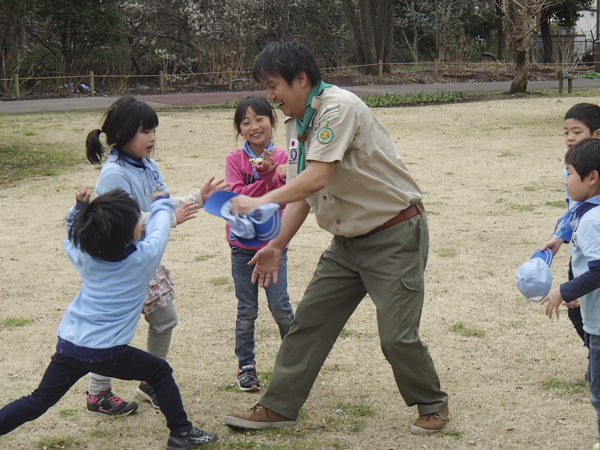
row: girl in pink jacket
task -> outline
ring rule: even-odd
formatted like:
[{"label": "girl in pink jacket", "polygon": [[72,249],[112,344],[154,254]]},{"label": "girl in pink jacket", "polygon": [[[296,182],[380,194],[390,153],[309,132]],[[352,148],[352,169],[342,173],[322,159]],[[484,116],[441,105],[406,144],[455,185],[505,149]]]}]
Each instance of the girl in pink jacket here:
[{"label": "girl in pink jacket", "polygon": [[[287,164],[287,152],[274,147],[271,141],[271,133],[276,124],[276,114],[266,99],[252,96],[242,100],[237,107],[234,118],[234,126],[238,136],[242,136],[245,140],[244,146],[229,153],[226,158],[225,177],[231,191],[248,196],[258,197],[285,184]],[[238,304],[235,351],[239,364],[237,375],[237,384],[241,391],[260,391],[260,384],[256,372],[254,326],[258,311],[258,285],[251,282],[253,267],[247,264],[261,247],[267,246],[267,242],[255,247],[247,247],[230,234],[230,225],[226,225],[227,239],[231,248],[232,270]],[[288,332],[294,316],[287,291],[287,250],[285,250],[279,271],[277,284],[272,283],[264,288],[271,313],[278,325],[282,339]]]}]

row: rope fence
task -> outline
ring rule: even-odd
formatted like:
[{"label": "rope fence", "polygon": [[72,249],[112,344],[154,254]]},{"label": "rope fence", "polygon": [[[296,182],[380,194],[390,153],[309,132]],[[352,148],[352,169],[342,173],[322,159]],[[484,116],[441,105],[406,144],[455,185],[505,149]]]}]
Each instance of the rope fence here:
[{"label": "rope fence", "polygon": [[[23,86],[34,82],[34,86],[29,88],[30,92],[43,81],[57,81],[63,85],[58,87],[72,92],[79,92],[80,88],[93,97],[96,93],[96,81],[100,80],[104,91],[108,80],[122,80],[122,86],[112,86],[114,91],[124,90],[130,79],[153,79],[158,78],[160,93],[164,94],[166,85],[171,81],[196,77],[209,77],[214,80],[221,79],[219,85],[227,85],[228,90],[233,91],[233,82],[244,80],[243,75],[251,76],[251,70],[237,70],[229,69],[224,71],[180,73],[168,74],[161,70],[158,74],[96,74],[92,71],[85,75],[66,75],[31,77],[21,77],[16,72],[12,78],[0,78],[4,88],[4,96],[21,99]],[[514,72],[515,63],[502,63],[498,61],[484,62],[450,62],[386,63],[380,60],[377,64],[368,64],[320,68],[323,74],[357,71],[363,68],[378,67],[377,73],[378,83],[383,81],[385,68],[388,67],[391,74],[400,74],[404,71],[416,72],[423,71],[433,72],[433,79],[436,83],[442,76],[461,76],[469,70],[488,73],[495,81],[499,81],[501,70],[505,72]],[[544,68],[554,71],[559,83],[559,90],[562,94],[563,79],[568,80],[568,88],[570,93],[572,88],[572,79],[578,75],[589,71],[589,65],[562,64],[558,62],[548,64],[536,63],[529,66]],[[76,80],[74,84],[71,80]]]}]

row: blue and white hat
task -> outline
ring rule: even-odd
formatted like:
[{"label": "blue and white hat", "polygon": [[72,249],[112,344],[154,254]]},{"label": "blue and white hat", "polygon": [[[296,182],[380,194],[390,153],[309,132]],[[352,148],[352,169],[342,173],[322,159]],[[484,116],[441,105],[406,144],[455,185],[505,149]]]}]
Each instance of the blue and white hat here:
[{"label": "blue and white hat", "polygon": [[542,300],[549,294],[552,284],[552,274],[550,268],[554,255],[550,248],[543,251],[537,249],[529,260],[520,266],[516,273],[516,285],[520,292],[527,298],[532,301],[538,302]]},{"label": "blue and white hat", "polygon": [[217,191],[208,198],[204,205],[204,209],[211,214],[224,218],[230,226],[231,230],[231,239],[236,240],[248,247],[256,247],[275,238],[279,234],[281,227],[281,222],[280,205],[273,203],[269,203],[249,211],[248,214],[239,215],[231,213],[231,199],[240,194],[227,191]]}]

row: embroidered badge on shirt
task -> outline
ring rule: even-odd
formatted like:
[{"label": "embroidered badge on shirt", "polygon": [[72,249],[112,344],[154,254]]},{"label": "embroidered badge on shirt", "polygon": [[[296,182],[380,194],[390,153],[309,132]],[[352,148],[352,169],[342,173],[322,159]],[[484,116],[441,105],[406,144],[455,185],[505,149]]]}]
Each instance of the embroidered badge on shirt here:
[{"label": "embroidered badge on shirt", "polygon": [[298,142],[297,138],[293,138],[289,140],[291,141],[290,142],[289,147],[291,149],[298,149]]},{"label": "embroidered badge on shirt", "polygon": [[331,115],[335,114],[336,113],[340,110],[340,108],[339,104],[335,103],[336,104],[331,104],[324,107],[324,109],[320,112],[318,120],[320,121],[325,120]]},{"label": "embroidered badge on shirt", "polygon": [[297,151],[296,149],[291,149],[290,154],[290,162],[296,162],[298,156]]},{"label": "embroidered badge on shirt", "polygon": [[332,129],[328,127],[329,123],[328,120],[323,127],[317,132],[317,137],[318,141],[322,144],[327,144],[333,141],[334,137],[334,134]]}]

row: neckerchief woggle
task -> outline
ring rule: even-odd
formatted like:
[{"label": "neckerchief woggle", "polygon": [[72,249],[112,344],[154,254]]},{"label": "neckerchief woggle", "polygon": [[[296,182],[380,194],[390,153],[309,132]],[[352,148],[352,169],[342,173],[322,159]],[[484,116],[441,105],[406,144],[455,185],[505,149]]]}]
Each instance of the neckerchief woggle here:
[{"label": "neckerchief woggle", "polygon": [[301,173],[304,169],[306,160],[305,149],[305,142],[307,139],[307,130],[316,111],[312,106],[312,102],[313,98],[322,94],[323,90],[334,85],[332,85],[321,81],[314,86],[313,86],[308,96],[304,115],[302,123],[296,117],[296,125],[298,144],[298,159],[297,174]]},{"label": "neckerchief woggle", "polygon": [[573,200],[570,201],[568,210],[558,219],[554,230],[554,234],[562,238],[567,242],[571,239],[572,231],[571,222],[579,218],[592,209],[600,205],[600,195],[596,195],[582,202],[578,202]]},{"label": "neckerchief woggle", "polygon": [[[143,158],[141,159],[133,158],[123,152],[119,153],[115,148],[111,148],[110,153],[111,154],[123,159],[127,163],[137,168],[142,168],[150,174],[150,179],[156,182],[157,189],[160,188],[160,181],[157,174],[146,164]],[[151,181],[151,186],[155,188],[155,183]]]},{"label": "neckerchief woggle", "polygon": [[[253,160],[257,158],[256,154],[254,152],[251,148],[250,144],[246,141],[243,147],[243,149],[248,156],[250,160],[250,161],[253,165],[253,174],[255,179],[259,179],[259,177],[254,164]],[[268,145],[265,150],[270,154],[272,153],[274,146],[271,140],[270,140]],[[264,155],[264,150],[263,153]],[[262,156],[257,156],[260,157]]]}]

